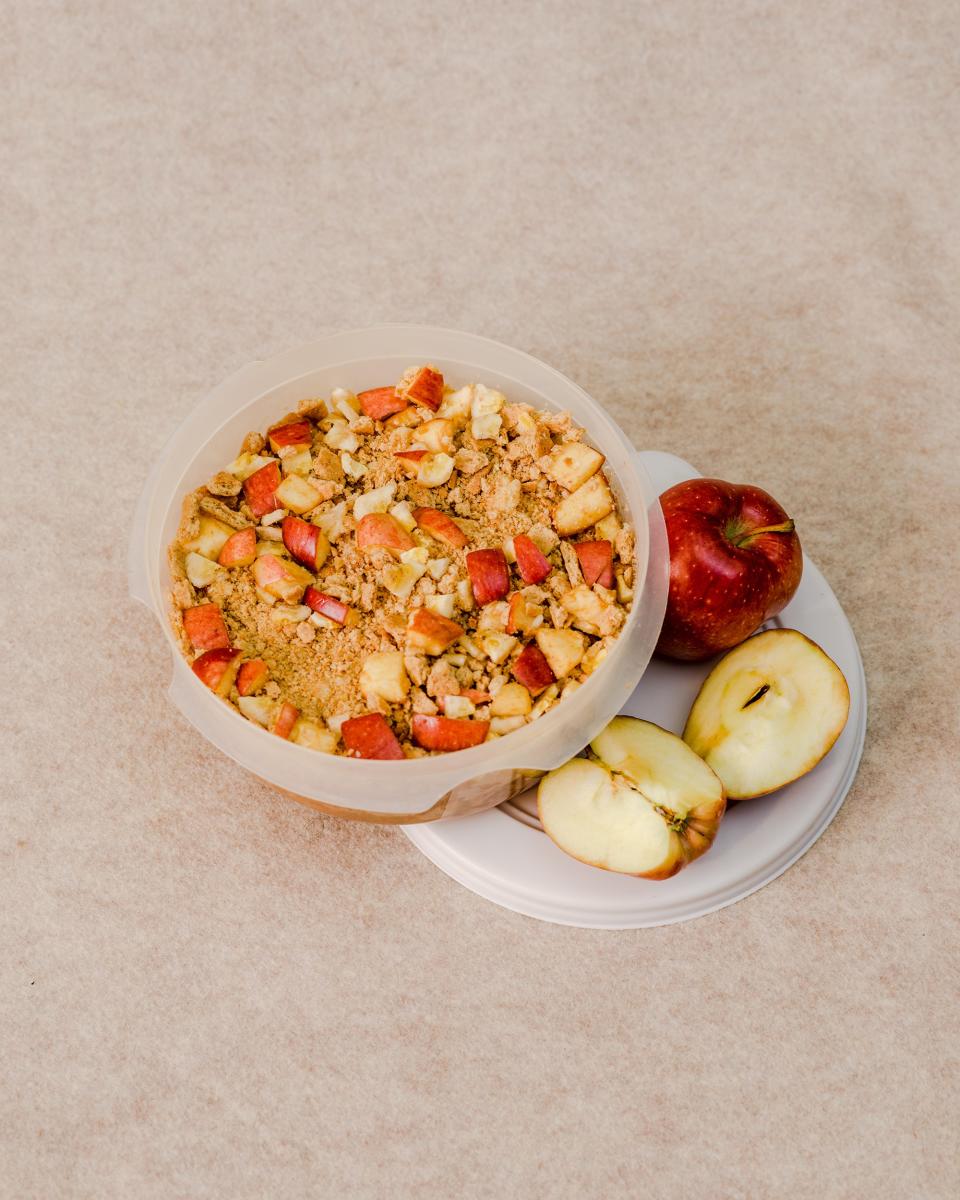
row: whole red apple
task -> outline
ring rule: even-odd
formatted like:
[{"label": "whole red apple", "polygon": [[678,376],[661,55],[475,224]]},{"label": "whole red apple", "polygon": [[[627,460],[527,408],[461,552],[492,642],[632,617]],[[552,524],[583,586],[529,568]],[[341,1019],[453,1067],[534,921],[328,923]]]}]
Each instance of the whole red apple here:
[{"label": "whole red apple", "polygon": [[770,495],[756,486],[731,484],[717,479],[696,478],[679,483],[663,493],[660,499],[665,519],[670,555],[670,582],[666,613],[657,651],[667,657],[691,661],[702,660],[738,645],[787,605],[799,585],[802,571],[802,551],[792,520]]}]

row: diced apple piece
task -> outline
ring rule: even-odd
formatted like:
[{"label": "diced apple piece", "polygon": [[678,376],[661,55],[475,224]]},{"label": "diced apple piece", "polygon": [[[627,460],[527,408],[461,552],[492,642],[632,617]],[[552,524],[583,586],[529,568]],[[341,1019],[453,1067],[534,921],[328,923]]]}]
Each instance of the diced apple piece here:
[{"label": "diced apple piece", "polygon": [[[518,645],[518,639],[505,633],[491,632],[479,633],[477,639],[485,655],[498,665],[504,662]],[[467,639],[461,639],[461,643]]]},{"label": "diced apple piece", "polygon": [[343,414],[347,420],[352,422],[361,412],[361,408],[358,397],[350,390],[338,387],[332,390],[330,401],[331,408]]},{"label": "diced apple piece", "polygon": [[380,577],[380,581],[384,588],[398,599],[406,599],[425,570],[412,564],[402,563],[392,563],[384,567]]},{"label": "diced apple piece", "polygon": [[439,698],[439,703],[444,716],[454,719],[466,719],[472,717],[477,709],[474,703],[468,696],[460,694],[455,695],[451,694]]},{"label": "diced apple piece", "polygon": [[456,428],[461,428],[466,425],[470,417],[472,403],[474,391],[474,385],[468,385],[454,392],[445,395],[437,412],[438,416],[452,421]]},{"label": "diced apple piece", "polygon": [[255,455],[247,453],[243,453],[225,468],[228,473],[243,481],[264,467],[276,461],[268,456]]},{"label": "diced apple piece", "polygon": [[441,654],[463,635],[464,631],[462,626],[426,608],[417,608],[413,613],[408,624],[406,636],[406,646],[411,650],[435,656]]},{"label": "diced apple piece", "polygon": [[559,686],[556,682],[546,688],[539,696],[534,704],[528,719],[531,722],[538,719],[557,703],[559,695]]},{"label": "diced apple piece", "polygon": [[615,513],[610,513],[595,524],[595,532],[598,539],[606,540],[613,543],[621,527],[619,522]]},{"label": "diced apple piece", "polygon": [[220,567],[209,559],[195,552],[189,552],[185,558],[184,567],[188,579],[195,588],[205,588],[214,580],[220,571]]},{"label": "diced apple piece", "polygon": [[419,507],[413,510],[413,518],[417,526],[424,530],[437,540],[452,548],[461,548],[469,544],[469,540],[467,536],[451,517],[435,508]]},{"label": "diced apple piece", "polygon": [[517,680],[535,696],[555,681],[555,676],[544,654],[536,644],[532,642],[527,644],[512,665],[512,670]]},{"label": "diced apple piece", "polygon": [[392,415],[402,411],[408,407],[408,401],[398,395],[395,387],[391,386],[367,390],[358,394],[357,399],[363,413],[374,420],[383,420]]},{"label": "diced apple piece", "polygon": [[403,528],[409,532],[416,528],[416,522],[410,504],[406,501],[402,501],[390,507],[389,512],[398,522]]},{"label": "diced apple piece", "polygon": [[290,740],[309,749],[325,753],[332,754],[336,752],[338,740],[337,734],[313,721],[301,717],[295,723],[290,733]]},{"label": "diced apple piece", "polygon": [[495,601],[485,606],[478,616],[477,627],[478,632],[490,631],[503,632],[507,631],[507,626],[509,617],[510,605],[505,601]]},{"label": "diced apple piece", "polygon": [[501,687],[493,699],[491,706],[491,714],[495,717],[503,717],[526,716],[532,710],[532,701],[530,693],[526,687],[519,683],[513,682],[507,682]]},{"label": "diced apple piece", "polygon": [[373,513],[365,516],[358,522],[356,530],[356,540],[358,549],[365,552],[378,548],[387,550],[396,555],[416,547],[416,543],[408,531],[404,529],[397,519],[389,513]]},{"label": "diced apple piece", "polygon": [[625,614],[617,605],[605,603],[585,584],[581,584],[560,596],[560,604],[571,616],[573,625],[585,632],[599,636],[607,636],[617,632],[625,620]]},{"label": "diced apple piece", "polygon": [[353,513],[355,520],[360,521],[365,516],[375,513],[386,513],[392,504],[397,486],[395,482],[390,482],[378,488],[371,489],[359,495],[354,502]]},{"label": "diced apple piece", "polygon": [[538,646],[543,653],[556,679],[562,679],[578,665],[583,657],[588,642],[583,634],[569,629],[541,628],[536,633],[535,638]]},{"label": "diced apple piece", "polygon": [[246,695],[241,695],[236,703],[242,714],[250,720],[266,728],[271,727],[280,709],[280,702],[270,697]]},{"label": "diced apple piece", "polygon": [[274,555],[264,555],[257,558],[251,567],[257,587],[278,599],[290,604],[298,603],[306,586],[314,581],[310,573],[294,563]]},{"label": "diced apple piece", "polygon": [[351,453],[357,450],[360,444],[359,438],[346,421],[338,418],[332,421],[329,428],[324,436],[324,441],[327,447],[336,451]]},{"label": "diced apple piece", "polygon": [[604,462],[604,455],[582,442],[568,442],[557,446],[549,456],[549,461],[545,469],[546,474],[565,489],[572,492],[578,489],[597,472]]},{"label": "diced apple piece", "polygon": [[277,624],[290,623],[298,624],[310,617],[311,612],[308,606],[300,604],[276,603],[270,615],[272,621]]},{"label": "diced apple piece", "polygon": [[310,474],[313,466],[313,458],[309,447],[296,448],[292,447],[293,453],[285,454],[282,458],[282,469],[284,475],[296,475],[304,477]]},{"label": "diced apple piece", "polygon": [[359,623],[359,615],[339,598],[323,593],[313,586],[309,586],[303,594],[303,603],[315,612],[340,625]]},{"label": "diced apple piece", "polygon": [[539,606],[533,604],[520,592],[514,592],[510,598],[506,626],[506,632],[510,634],[529,634],[543,624],[543,613]]},{"label": "diced apple piece", "polygon": [[616,717],[590,744],[597,761],[576,758],[542,778],[538,792],[538,810],[544,830],[561,849],[583,862],[609,870],[656,880],[668,878],[711,848],[727,803],[720,779],[675,735],[636,717]]},{"label": "diced apple piece", "polygon": [[242,663],[239,669],[237,677],[237,690],[241,697],[248,696],[260,691],[267,681],[269,674],[269,669],[265,661],[261,659],[254,659]]},{"label": "diced apple piece", "polygon": [[598,583],[607,588],[614,587],[613,548],[611,543],[608,539],[576,542],[574,546],[585,584],[591,585]]},{"label": "diced apple piece", "polygon": [[422,747],[429,750],[449,752],[470,748],[478,745],[485,741],[489,731],[489,722],[476,720],[457,720],[446,717],[414,714],[411,723],[411,729],[413,740]]},{"label": "diced apple piece", "polygon": [[425,596],[425,607],[432,612],[442,617],[452,620],[455,612],[455,598],[453,594],[437,594]]},{"label": "diced apple piece", "polygon": [[275,510],[278,506],[276,499],[276,492],[281,483],[281,474],[279,464],[274,460],[245,479],[243,489],[246,501],[255,517],[259,518]]},{"label": "diced apple piece", "polygon": [[426,487],[438,487],[448,482],[452,475],[454,468],[454,459],[446,453],[440,453],[428,452],[418,463],[416,478],[417,483]]},{"label": "diced apple piece", "polygon": [[293,446],[301,447],[305,446],[309,448],[313,435],[313,428],[308,420],[296,420],[279,425],[268,431],[268,438],[271,448],[275,453],[279,453],[282,449]]},{"label": "diced apple piece", "polygon": [[199,656],[192,664],[192,669],[201,681],[219,696],[226,697],[229,693],[236,677],[240,662],[240,651],[224,647],[218,647],[207,651]]},{"label": "diced apple piece", "polygon": [[340,461],[346,477],[352,481],[355,482],[366,476],[368,472],[368,467],[361,461],[352,457],[350,453],[346,451],[341,451],[340,457]]},{"label": "diced apple piece", "polygon": [[499,737],[515,731],[524,726],[527,722],[524,716],[517,715],[513,716],[499,717],[494,716],[490,723],[490,735]]},{"label": "diced apple piece", "polygon": [[529,535],[521,535],[513,537],[513,550],[516,557],[518,570],[524,582],[528,584],[539,584],[548,577],[552,569],[551,564]]},{"label": "diced apple piece", "polygon": [[421,462],[430,452],[424,448],[410,449],[394,452],[394,456],[407,478],[416,478]]},{"label": "diced apple piece", "polygon": [[323,531],[329,541],[333,542],[342,536],[345,530],[345,522],[347,502],[343,500],[323,513],[313,515],[312,521]]},{"label": "diced apple piece", "polygon": [[275,491],[276,499],[281,506],[297,514],[309,511],[317,506],[321,500],[321,494],[309,482],[297,475],[291,475],[284,479]]},{"label": "diced apple piece", "polygon": [[505,403],[505,398],[501,392],[479,385],[475,385],[471,405],[471,433],[474,439],[478,441],[497,438],[502,427],[502,417],[499,415]]},{"label": "diced apple piece", "polygon": [[281,704],[270,728],[273,733],[284,739],[288,739],[299,717],[299,710],[287,701]]},{"label": "diced apple piece", "polygon": [[223,522],[206,515],[201,515],[199,519],[199,531],[195,537],[184,543],[184,550],[195,553],[216,562],[223,547],[235,531]]},{"label": "diced apple piece", "polygon": [[480,606],[496,601],[504,599],[508,593],[510,584],[508,567],[502,549],[491,548],[469,552],[466,556],[466,563],[475,602]]},{"label": "diced apple piece", "polygon": [[450,559],[445,557],[443,558],[429,558],[427,562],[427,572],[433,580],[438,581],[446,574],[450,564]]},{"label": "diced apple piece", "polygon": [[385,717],[379,713],[371,713],[344,720],[339,730],[348,754],[352,757],[379,760],[400,760],[405,758],[402,748]]},{"label": "diced apple piece", "polygon": [[455,591],[458,606],[465,612],[472,611],[475,606],[475,603],[471,584],[469,580],[457,580]]},{"label": "diced apple piece", "polygon": [[405,699],[410,687],[402,652],[382,651],[370,655],[365,659],[361,670],[359,684],[361,693],[378,697],[390,703],[400,703]]},{"label": "diced apple piece", "polygon": [[184,630],[193,647],[205,651],[230,648],[230,640],[219,605],[212,603],[208,603],[188,608],[182,614]]},{"label": "diced apple piece", "polygon": [[320,528],[297,517],[287,516],[282,521],[282,535],[284,544],[292,556],[311,571],[317,572],[328,557],[330,550],[329,542]]},{"label": "diced apple piece", "polygon": [[597,640],[590,645],[585,652],[580,664],[580,669],[584,675],[589,675],[593,673],[601,663],[606,656],[607,652],[607,648],[603,641]]},{"label": "diced apple piece", "polygon": [[417,430],[417,441],[422,443],[428,450],[437,453],[452,454],[454,446],[454,436],[455,430],[453,422],[447,419],[435,418],[422,423]]},{"label": "diced apple piece", "polygon": [[553,517],[555,528],[560,535],[569,536],[588,528],[612,511],[615,506],[614,498],[602,474],[596,474],[575,491],[566,496],[554,510]]},{"label": "diced apple piece", "polygon": [[398,394],[411,402],[427,408],[435,412],[440,407],[443,397],[444,380],[441,372],[430,364],[419,368],[413,368],[406,372],[397,389]]},{"label": "diced apple piece", "polygon": [[256,547],[257,539],[256,530],[251,527],[234,532],[226,541],[220,551],[218,561],[221,566],[230,568],[248,566],[253,562],[256,556]]},{"label": "diced apple piece", "polygon": [[849,688],[841,671],[819,646],[795,630],[771,629],[749,638],[719,660],[705,680],[692,707],[684,731],[684,740],[721,778],[731,799],[743,800],[767,794],[806,774],[829,752],[845,726],[849,710]]}]

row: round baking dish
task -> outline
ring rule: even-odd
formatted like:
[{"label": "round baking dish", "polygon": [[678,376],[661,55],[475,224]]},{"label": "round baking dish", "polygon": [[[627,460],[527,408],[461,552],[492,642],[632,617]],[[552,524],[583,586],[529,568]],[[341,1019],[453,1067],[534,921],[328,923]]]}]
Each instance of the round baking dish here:
[{"label": "round baking dish", "polygon": [[[346,817],[380,822],[409,823],[470,814],[500,804],[576,753],[619,711],[647,667],[659,635],[666,599],[669,554],[658,497],[626,436],[597,403],[565,376],[527,354],[478,336],[426,326],[388,325],[336,334],[246,366],[224,382],[196,407],[159,454],[137,505],[129,553],[129,591],[157,616],[170,647],[174,667],[168,694],[186,718],[212,743],[265,782],[304,803]],[[166,551],[176,532],[182,499],[234,457],[246,432],[263,428],[305,396],[326,395],[337,385],[358,391],[398,378],[409,365],[435,362],[453,387],[477,381],[503,390],[510,399],[571,414],[606,457],[605,471],[622,509],[636,528],[636,582],[633,608],[613,650],[579,690],[530,725],[474,749],[403,762],[380,762],[325,755],[280,739],[252,723],[206,688],[194,675],[175,642],[167,617],[168,568]]]}]

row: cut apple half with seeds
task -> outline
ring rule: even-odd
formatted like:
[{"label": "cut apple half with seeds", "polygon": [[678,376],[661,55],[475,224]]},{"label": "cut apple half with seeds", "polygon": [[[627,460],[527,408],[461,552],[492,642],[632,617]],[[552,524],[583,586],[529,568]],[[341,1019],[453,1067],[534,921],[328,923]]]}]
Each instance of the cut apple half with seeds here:
[{"label": "cut apple half with seeds", "polygon": [[773,629],[754,635],[729,652],[711,669],[693,705],[684,730],[684,740],[721,778],[731,799],[743,800],[773,792],[807,773],[829,752],[845,726],[849,711],[849,689],[841,670],[818,645],[795,630]]},{"label": "cut apple half with seeds", "polygon": [[679,737],[648,722],[628,717],[615,718],[590,745],[598,761],[577,758],[545,776],[538,788],[538,812],[545,832],[562,850],[583,863],[612,871],[659,881],[673,875],[711,848],[725,808],[725,793],[719,778]]}]

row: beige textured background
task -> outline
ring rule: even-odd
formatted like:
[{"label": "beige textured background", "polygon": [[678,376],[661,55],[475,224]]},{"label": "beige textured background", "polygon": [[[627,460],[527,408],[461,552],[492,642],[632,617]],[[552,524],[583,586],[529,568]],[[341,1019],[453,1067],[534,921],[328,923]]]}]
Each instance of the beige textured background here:
[{"label": "beige textured background", "polygon": [[[626,4],[49,4],[15,0],[0,7],[0,334],[3,422],[13,433],[3,474],[4,755],[0,888],[0,1193],[5,1197],[491,1197],[944,1198],[958,1195],[957,719],[960,196],[960,9],[949,1]],[[243,363],[327,331],[388,319],[438,322],[495,336],[548,359],[607,404],[639,444],[678,451],[712,474],[766,485],[798,516],[805,544],[849,611],[864,653],[873,709],[859,781],[826,837],[782,879],[738,906],[683,927],[608,935],[545,926],[501,911],[461,889],[420,858],[400,832],[339,824],[277,798],[203,743],[164,699],[168,655],[152,619],[125,597],[124,559],[131,510],[152,455],[204,391]]]}]

